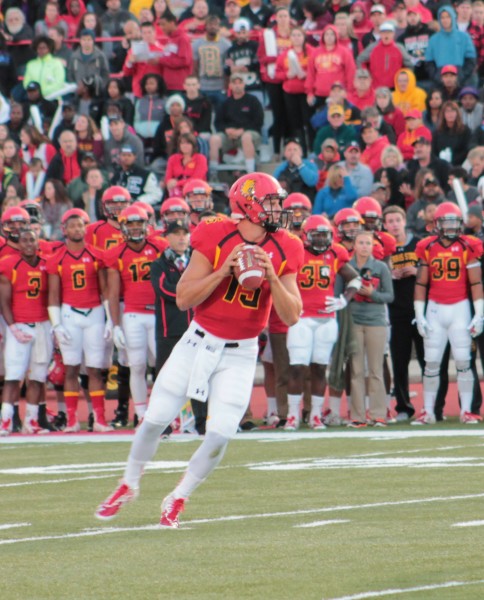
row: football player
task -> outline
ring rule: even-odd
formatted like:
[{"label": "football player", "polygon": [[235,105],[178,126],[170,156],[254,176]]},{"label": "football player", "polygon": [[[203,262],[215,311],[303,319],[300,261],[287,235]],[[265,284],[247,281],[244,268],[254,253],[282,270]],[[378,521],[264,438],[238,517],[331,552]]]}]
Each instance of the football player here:
[{"label": "football player", "polygon": [[118,216],[124,208],[130,205],[132,201],[130,193],[124,188],[120,186],[111,186],[105,190],[101,199],[106,220],[102,219],[91,224],[86,228],[85,242],[99,249],[104,251],[117,245],[123,242],[123,237],[118,220]]},{"label": "football player", "polygon": [[[332,225],[326,217],[319,215],[314,215],[305,220],[302,226],[303,240],[305,246],[304,261],[297,277],[297,281],[303,304],[303,310],[300,320],[288,330],[287,343],[290,361],[288,391],[289,414],[284,430],[293,431],[298,430],[300,418],[300,404],[304,381],[304,366],[310,366],[312,383],[311,412],[309,418],[309,426],[316,431],[326,429],[321,419],[326,383],[326,367],[329,363],[333,347],[338,335],[338,325],[334,312],[345,308],[361,285],[361,279],[353,268],[347,264],[350,258],[344,246],[332,243]],[[338,272],[347,283],[345,294],[334,298],[334,282]]]},{"label": "football player", "polygon": [[47,273],[45,259],[38,256],[38,241],[37,234],[28,228],[19,232],[18,242],[20,254],[8,257],[0,262],[0,302],[3,316],[7,325],[5,348],[5,382],[3,391],[2,420],[0,435],[5,436],[12,432],[14,405],[19,399],[20,383],[28,373],[26,414],[21,433],[30,434],[50,433],[38,425],[39,403],[41,399],[53,348],[47,309]]},{"label": "football player", "polygon": [[360,198],[353,204],[353,208],[361,215],[363,222],[363,229],[373,232],[375,243],[381,246],[383,250],[383,258],[387,259],[396,251],[396,240],[391,234],[381,230],[382,226],[383,213],[380,203],[372,197],[365,196]]},{"label": "football player", "polygon": [[[192,257],[177,287],[177,304],[182,311],[194,307],[194,318],[157,377],[145,418],[136,433],[126,469],[120,485],[97,509],[96,516],[101,519],[109,519],[115,516],[123,505],[136,497],[144,467],[156,451],[162,431],[173,421],[188,397],[209,402],[206,434],[202,443],[191,459],[181,481],[162,503],[161,527],[179,527],[179,514],[184,508],[185,502],[221,461],[228,443],[236,433],[250,400],[258,351],[258,336],[265,326],[272,303],[287,326],[297,323],[302,306],[296,280],[303,254],[303,247],[300,240],[280,228],[285,215],[280,204],[285,194],[277,180],[264,173],[252,173],[239,178],[229,192],[230,208],[238,221],[216,218],[201,223],[192,234]],[[267,274],[261,288],[253,290],[243,288],[233,274],[239,253],[247,242],[256,246],[256,258]]]},{"label": "football player", "polygon": [[166,231],[170,222],[182,220],[190,223],[190,216],[191,210],[186,201],[181,198],[172,197],[165,200],[162,204],[160,208],[161,226],[163,231]]},{"label": "football player", "polygon": [[[110,316],[113,324],[113,339],[116,346],[126,351],[130,370],[130,387],[136,414],[140,422],[146,412],[147,400],[146,367],[148,358],[153,365],[156,357],[155,334],[155,295],[151,283],[151,265],[160,255],[167,245],[166,241],[160,239],[157,243],[147,240],[148,215],[141,207],[131,206],[124,209],[117,218],[125,241],[111,250],[105,253],[104,260],[107,267],[107,284]],[[120,298],[122,293],[124,298],[124,309],[121,315]]]},{"label": "football player", "polygon": [[292,220],[290,226],[290,231],[300,237],[302,233],[302,223],[311,215],[312,209],[312,204],[308,196],[299,192],[295,192],[288,195],[283,204],[283,210],[292,210]]},{"label": "football player", "polygon": [[89,393],[93,407],[94,417],[93,431],[104,432],[113,430],[106,423],[104,413],[105,390],[101,372],[105,359],[105,345],[111,336],[112,324],[106,321],[102,300],[104,289],[104,281],[99,272],[103,265],[100,252],[85,242],[86,226],[89,222],[89,217],[83,210],[74,208],[65,212],[61,220],[62,230],[66,240],[65,245],[47,260],[49,295],[48,312],[55,336],[59,345],[66,370],[64,394],[67,411],[68,422],[64,432],[71,433],[81,431],[77,413],[79,394],[79,385],[78,378],[83,357],[89,379]]},{"label": "football player", "polygon": [[200,215],[208,210],[213,210],[212,189],[210,185],[205,181],[201,179],[190,179],[185,184],[182,191],[183,197],[189,206],[192,229],[197,226],[200,221]]},{"label": "football player", "polygon": [[8,256],[19,256],[20,252],[19,245],[19,238],[20,230],[30,224],[30,218],[29,214],[25,209],[18,206],[14,206],[6,209],[2,214],[1,221],[2,232],[6,238],[6,242],[2,237],[3,244],[0,245],[0,260]]},{"label": "football player", "polygon": [[[470,367],[471,340],[483,332],[484,303],[480,259],[483,253],[483,246],[481,240],[462,234],[463,223],[462,214],[458,206],[450,202],[444,202],[437,207],[434,216],[436,234],[419,241],[416,247],[416,254],[419,259],[414,300],[416,323],[419,333],[424,339],[425,367],[423,380],[424,396],[424,410],[411,424],[427,425],[436,423],[434,408],[436,396],[439,385],[439,368],[447,342],[450,343],[457,370],[457,385],[461,402],[461,422],[465,424],[477,424],[482,418],[470,412],[474,380]],[[468,290],[470,289],[475,314],[472,318]],[[425,306],[428,293],[428,302]]]}]

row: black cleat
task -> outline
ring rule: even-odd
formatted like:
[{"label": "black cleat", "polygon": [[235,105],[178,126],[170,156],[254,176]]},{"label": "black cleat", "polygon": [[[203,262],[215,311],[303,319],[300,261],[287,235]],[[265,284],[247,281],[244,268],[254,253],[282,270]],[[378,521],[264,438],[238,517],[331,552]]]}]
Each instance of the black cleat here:
[{"label": "black cleat", "polygon": [[53,424],[57,431],[63,431],[67,424],[67,420],[66,413],[62,411],[59,411],[57,415],[55,416]]},{"label": "black cleat", "polygon": [[92,413],[90,413],[88,419],[88,424],[87,429],[89,432],[93,432],[94,422],[94,414]]},{"label": "black cleat", "polygon": [[39,404],[38,420],[38,424],[41,429],[45,429],[49,431],[57,431],[57,429],[51,416],[50,419],[47,412],[47,408],[45,404]]},{"label": "black cleat", "polygon": [[22,422],[19,415],[19,410],[18,405],[14,405],[14,411],[12,423],[12,433],[20,433],[22,430]]},{"label": "black cleat", "polygon": [[115,416],[111,422],[110,425],[116,429],[126,428],[128,425],[128,420],[127,415],[125,411],[116,410],[115,412]]}]

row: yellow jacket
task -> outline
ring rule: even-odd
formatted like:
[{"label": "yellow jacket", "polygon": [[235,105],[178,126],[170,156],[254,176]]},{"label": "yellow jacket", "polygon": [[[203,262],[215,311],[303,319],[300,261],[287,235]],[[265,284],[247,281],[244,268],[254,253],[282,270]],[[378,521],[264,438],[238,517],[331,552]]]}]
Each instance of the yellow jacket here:
[{"label": "yellow jacket", "polygon": [[[416,109],[423,111],[426,109],[425,101],[427,96],[426,92],[417,86],[414,73],[408,69],[401,69],[396,72],[394,79],[395,85],[395,90],[392,95],[393,104],[401,110],[405,115],[409,110]],[[408,77],[409,83],[407,89],[404,93],[399,90],[397,82],[399,74],[406,73]]]},{"label": "yellow jacket", "polygon": [[153,4],[153,0],[131,0],[129,7],[129,11],[133,14],[138,18],[142,9],[146,8],[151,9],[151,8]]}]

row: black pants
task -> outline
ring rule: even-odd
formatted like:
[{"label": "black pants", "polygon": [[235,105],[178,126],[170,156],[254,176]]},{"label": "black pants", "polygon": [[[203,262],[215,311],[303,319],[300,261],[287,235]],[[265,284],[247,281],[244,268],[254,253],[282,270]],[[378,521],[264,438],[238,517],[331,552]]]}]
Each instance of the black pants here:
[{"label": "black pants", "polygon": [[304,94],[291,94],[284,92],[284,101],[287,118],[288,130],[287,134],[291,137],[298,137],[301,141],[303,149],[304,155],[307,156],[308,146],[308,141],[307,137],[309,128],[309,107],[307,103],[307,96]]},{"label": "black pants", "polygon": [[286,135],[288,130],[287,123],[287,119],[284,101],[284,93],[282,88],[282,84],[266,83],[266,90],[269,98],[273,116],[272,134],[273,140],[274,153],[279,154],[281,153],[281,143]]},{"label": "black pants", "polygon": [[[162,367],[170,355],[176,343],[180,340],[181,336],[163,337],[156,336],[156,365],[155,370],[157,376]],[[201,402],[197,400],[191,399],[192,410],[195,418],[195,430],[201,435],[205,434],[205,428],[208,408],[207,407],[208,402]]]},{"label": "black pants", "polygon": [[408,372],[412,349],[414,343],[418,362],[423,372],[424,366],[424,358],[423,339],[419,334],[416,326],[412,325],[413,315],[407,317],[390,318],[391,324],[391,330],[390,349],[392,364],[396,402],[396,409],[397,413],[407,413],[410,417],[416,412],[410,400],[409,393],[409,379]]},{"label": "black pants", "polygon": [[[435,408],[435,415],[437,420],[440,421],[443,419],[443,414],[449,381],[449,376],[448,372],[450,356],[450,344],[448,343],[445,350],[440,367],[440,383],[436,399]],[[471,370],[474,377],[473,396],[471,406],[471,412],[479,415],[482,403],[482,392],[476,366],[476,344],[472,342],[471,353]]]}]

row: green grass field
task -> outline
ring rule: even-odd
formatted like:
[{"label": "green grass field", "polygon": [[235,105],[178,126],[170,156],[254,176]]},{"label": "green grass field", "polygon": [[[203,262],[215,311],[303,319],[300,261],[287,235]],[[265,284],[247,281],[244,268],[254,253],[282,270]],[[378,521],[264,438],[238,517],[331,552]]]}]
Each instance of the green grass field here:
[{"label": "green grass field", "polygon": [[435,600],[484,599],[484,429],[443,426],[422,430],[408,427],[381,431],[332,432],[291,434],[271,431],[242,435],[232,442],[219,469],[199,488],[187,505],[180,530],[158,530],[160,500],[172,489],[198,442],[186,435],[161,443],[157,455],[143,477],[140,499],[124,508],[117,519],[105,525],[93,518],[95,507],[116,487],[130,444],[113,437],[85,437],[44,439],[8,438],[0,443],[0,562],[2,600],[83,599],[273,599],[278,600],[392,598]]}]

